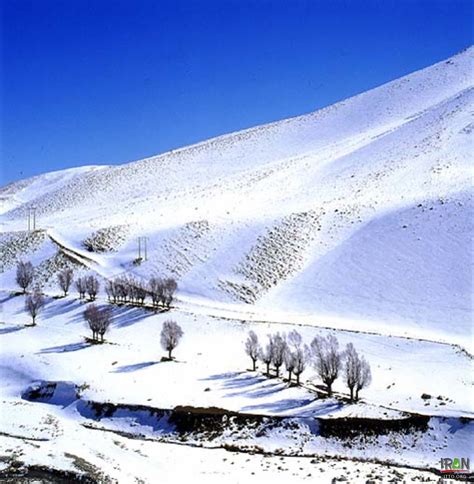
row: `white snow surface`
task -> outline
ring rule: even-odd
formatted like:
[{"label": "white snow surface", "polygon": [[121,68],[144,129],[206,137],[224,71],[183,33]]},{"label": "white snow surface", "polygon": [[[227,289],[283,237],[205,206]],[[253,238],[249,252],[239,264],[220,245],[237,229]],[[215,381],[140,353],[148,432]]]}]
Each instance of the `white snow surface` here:
[{"label": "white snow surface", "polygon": [[[314,480],[317,471],[328,480],[354,471],[349,482],[366,482],[369,472],[383,473],[388,482],[391,469],[331,460],[311,466],[304,455],[374,459],[402,466],[435,467],[442,456],[472,454],[472,391],[473,205],[472,176],[473,88],[472,67],[474,47],[447,60],[317,112],[208,140],[192,146],[121,166],[85,167],[49,173],[0,188],[0,239],[3,268],[0,274],[0,452],[21,456],[24,462],[71,469],[74,454],[96,465],[119,482],[153,482],[159,466],[165,483],[174,480],[171,459],[192,459],[198,482],[280,482]],[[160,442],[139,441],[85,427],[73,401],[60,405],[28,402],[20,397],[28,386],[46,381],[63,382],[82,387],[82,399],[172,410],[175,406],[216,407],[240,413],[301,419],[359,417],[387,420],[402,418],[406,411],[431,416],[429,433],[393,443],[388,436],[370,444],[357,442],[352,450],[336,442],[319,438],[293,442],[291,432],[278,433],[257,443],[272,454],[281,448],[298,456],[284,461],[285,472],[262,456],[230,455],[238,470],[230,475],[229,456],[221,449],[190,449]],[[338,399],[317,399],[313,388],[317,378],[313,367],[304,372],[303,387],[290,387],[282,379],[267,379],[261,371],[251,372],[242,344],[252,328],[263,343],[268,332],[287,332],[296,327],[308,344],[316,335],[336,334],[342,347],[350,341],[371,362],[373,382],[358,405],[345,405]],[[139,308],[115,307],[112,327],[106,345],[89,345],[82,313],[86,304],[72,295],[58,300],[55,273],[65,259],[76,265],[76,274],[94,272],[105,278],[128,273],[145,280],[152,275],[173,276],[178,280],[178,295],[171,313],[157,314]],[[23,296],[15,295],[15,264],[19,259],[29,260],[40,269],[48,302],[35,327],[29,327]],[[163,322],[172,317],[186,332],[174,362],[162,362],[158,336]],[[109,430],[132,430],[156,438],[150,428],[141,428],[132,417],[100,422]],[[148,259],[136,266],[137,236],[148,236]],[[108,245],[104,251],[87,251],[84,240],[105,235]],[[39,233],[27,234],[27,213],[35,206]],[[431,475],[405,469],[407,479]],[[346,392],[340,378],[334,386],[338,396]],[[175,472],[184,479],[192,479],[184,467]],[[104,449],[93,441],[99,433]],[[107,304],[102,292],[97,303]],[[44,438],[40,443],[26,438]]]},{"label": "white snow surface", "polygon": [[[472,47],[448,60],[316,112],[208,140],[198,144],[126,165],[65,170],[14,183],[2,189],[0,228],[4,233],[25,230],[28,207],[36,206],[39,227],[47,230],[68,247],[80,249],[83,240],[97,230],[112,227],[127,227],[126,240],[113,251],[99,255],[97,271],[110,275],[130,271],[147,278],[151,273],[175,274],[181,296],[221,303],[252,303],[251,311],[285,313],[284,319],[310,317],[319,324],[338,320],[343,327],[440,339],[471,347],[472,281],[472,138],[473,125]],[[148,236],[148,260],[137,269],[130,264],[136,256],[138,235]],[[4,273],[4,288],[11,279]]]}]

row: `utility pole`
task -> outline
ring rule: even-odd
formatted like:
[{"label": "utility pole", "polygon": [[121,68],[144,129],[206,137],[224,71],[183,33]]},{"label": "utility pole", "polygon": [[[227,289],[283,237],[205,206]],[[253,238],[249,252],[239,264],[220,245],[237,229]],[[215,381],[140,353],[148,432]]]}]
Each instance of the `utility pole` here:
[{"label": "utility pole", "polygon": [[143,248],[144,260],[147,260],[147,243],[148,237],[144,236],[140,236],[139,238],[138,236],[138,257],[141,258],[142,252],[142,246]]},{"label": "utility pole", "polygon": [[148,259],[147,254],[147,243],[148,237],[144,236],[145,237],[142,237],[144,244],[144,257],[145,261]]},{"label": "utility pole", "polygon": [[28,210],[28,232],[35,231],[36,229],[36,207],[29,207]]}]

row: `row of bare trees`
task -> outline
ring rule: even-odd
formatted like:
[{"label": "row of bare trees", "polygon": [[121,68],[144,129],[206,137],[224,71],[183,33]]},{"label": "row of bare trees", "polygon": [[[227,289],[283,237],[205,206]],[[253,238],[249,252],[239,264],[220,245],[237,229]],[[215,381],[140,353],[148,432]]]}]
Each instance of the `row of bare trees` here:
[{"label": "row of bare trees", "polygon": [[309,364],[314,367],[319,377],[326,387],[328,396],[332,396],[332,387],[337,378],[342,374],[346,385],[350,392],[350,401],[357,401],[359,397],[359,391],[371,384],[371,372],[369,363],[359,355],[352,343],[348,343],[344,351],[339,351],[339,344],[336,337],[330,334],[326,337],[316,336],[309,346],[303,343],[301,335],[294,329],[286,335],[278,333],[268,335],[268,340],[264,348],[260,344],[258,338],[254,331],[250,331],[245,342],[245,351],[252,361],[253,368],[255,372],[259,360],[266,366],[266,375],[270,377],[270,367],[273,366],[276,377],[280,376],[281,367],[284,366],[288,374],[288,380],[291,384],[293,374],[295,376],[296,384],[300,385],[300,376]]},{"label": "row of bare trees", "polygon": [[117,303],[132,303],[143,304],[147,295],[146,285],[141,281],[131,276],[121,276],[107,282],[105,289],[107,295],[110,302]]},{"label": "row of bare trees", "polygon": [[303,344],[301,336],[295,329],[287,335],[282,335],[278,333],[268,336],[268,341],[264,348],[260,344],[257,335],[252,331],[249,332],[245,345],[246,352],[250,357],[255,371],[258,359],[266,365],[266,375],[270,377],[270,366],[273,365],[277,377],[279,377],[281,368],[284,364],[288,375],[288,380],[290,383],[294,374],[298,386],[300,383],[300,377],[307,365],[309,351],[307,346]]},{"label": "row of bare trees", "polygon": [[[148,295],[151,299],[154,307],[170,307],[177,287],[176,281],[171,278],[152,277],[147,284],[131,276],[122,276],[106,283],[105,289],[110,302],[117,303],[132,303],[143,305]],[[82,276],[75,279],[73,269],[65,268],[58,273],[57,277],[58,285],[66,297],[73,283],[79,294],[79,299],[85,299],[86,294],[90,301],[95,301],[100,289],[99,279],[95,275]],[[104,307],[100,308],[93,304],[84,311],[84,316],[92,332],[92,340],[97,341],[102,341],[111,321],[112,314],[109,308]],[[25,309],[32,318],[32,325],[36,325],[36,319],[45,305],[45,297],[39,287],[34,287],[31,293],[25,296]],[[31,262],[20,261],[17,266],[16,275],[16,281],[25,295],[29,288],[33,286],[35,277],[35,271]],[[168,321],[165,325],[165,331],[161,338],[162,345],[169,353],[169,359],[172,351],[178,343],[182,335],[181,329],[172,322]]]},{"label": "row of bare trees", "polygon": [[[177,281],[173,278],[169,278],[151,277],[147,283],[132,276],[122,276],[106,282],[105,289],[107,295],[110,302],[117,303],[132,303],[140,305],[144,305],[146,298],[150,297],[154,308],[162,307],[169,308],[172,304],[177,287]],[[93,275],[79,277],[74,281],[74,271],[68,267],[59,272],[57,276],[58,284],[66,297],[73,283],[73,281],[80,299],[84,299],[87,295],[90,301],[95,301],[100,290],[100,283],[98,278]],[[34,268],[31,262],[26,262],[20,261],[17,266],[16,281],[24,293],[32,286],[35,274]]]},{"label": "row of bare trees", "polygon": [[97,277],[93,275],[85,276],[80,277],[75,281],[75,285],[77,290],[79,294],[79,299],[84,299],[86,294],[87,294],[91,302],[95,300],[100,289],[100,283]]},{"label": "row of bare trees", "polygon": [[177,283],[175,279],[171,278],[167,278],[163,279],[158,277],[152,277],[148,284],[148,289],[150,296],[152,300],[153,306],[158,307],[160,304],[168,308],[169,308],[173,300],[175,291],[177,290]]},{"label": "row of bare trees", "polygon": [[161,306],[169,308],[171,306],[177,286],[175,279],[171,278],[167,278],[151,277],[147,284],[131,276],[123,276],[107,282],[106,287],[106,291],[109,301],[116,303],[120,302],[125,303],[129,302],[143,305],[148,295],[151,299],[153,307],[157,308]]}]

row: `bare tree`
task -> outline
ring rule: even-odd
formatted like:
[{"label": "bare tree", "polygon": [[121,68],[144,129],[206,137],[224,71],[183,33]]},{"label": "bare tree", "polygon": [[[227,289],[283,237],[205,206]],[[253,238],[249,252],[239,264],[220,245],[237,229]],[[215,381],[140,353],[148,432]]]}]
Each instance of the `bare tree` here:
[{"label": "bare tree", "polygon": [[341,354],[339,351],[339,345],[337,339],[332,335],[330,335],[325,338],[320,336],[315,337],[311,343],[311,347],[313,359],[313,364],[318,373],[319,376],[327,388],[328,396],[332,396],[332,385],[337,378],[341,369]]},{"label": "bare tree", "polygon": [[273,351],[273,340],[271,336],[272,335],[268,335],[268,342],[264,349],[262,347],[259,356],[260,360],[266,365],[266,375],[270,377],[270,365],[272,361]]},{"label": "bare tree", "polygon": [[122,283],[124,287],[123,292],[126,300],[127,296],[132,303],[137,303],[143,305],[147,295],[147,289],[143,283],[135,278],[130,276],[130,277],[122,279]]},{"label": "bare tree", "polygon": [[157,307],[159,300],[158,293],[159,283],[159,279],[156,277],[151,277],[148,282],[148,289],[152,302],[153,307]]},{"label": "bare tree", "polygon": [[20,261],[17,266],[16,275],[16,281],[19,286],[23,289],[23,293],[26,293],[27,288],[32,284],[34,276],[34,270],[33,266],[30,262],[26,262]]},{"label": "bare tree", "polygon": [[287,337],[288,350],[285,359],[286,368],[289,373],[289,381],[291,381],[291,372],[296,376],[296,384],[300,385],[300,377],[306,367],[309,353],[309,348],[305,345],[302,344],[302,338],[300,334],[297,330],[292,330]]},{"label": "bare tree", "polygon": [[112,312],[110,308],[106,307],[102,308],[101,307],[98,329],[98,335],[99,333],[101,339],[101,343],[103,343],[105,334],[107,332],[112,320]]},{"label": "bare tree", "polygon": [[85,278],[85,285],[86,291],[91,301],[95,300],[100,287],[100,285],[98,279],[93,275],[91,275]]},{"label": "bare tree", "polygon": [[128,297],[129,301],[133,303],[135,300],[136,293],[135,292],[135,288],[136,282],[133,276],[129,276],[125,278],[125,284],[127,288]]},{"label": "bare tree", "polygon": [[147,294],[147,289],[145,285],[140,281],[136,281],[136,283],[134,287],[134,292],[136,301],[141,305],[144,305]]},{"label": "bare tree", "polygon": [[288,346],[289,346],[291,350],[293,350],[301,346],[302,342],[302,338],[300,334],[297,330],[293,330],[288,333],[287,340]]},{"label": "bare tree", "polygon": [[247,339],[245,343],[245,350],[247,355],[251,358],[253,365],[253,371],[257,370],[256,369],[256,363],[259,357],[261,350],[258,340],[258,338],[254,331],[249,331]]},{"label": "bare tree", "polygon": [[272,336],[273,341],[272,360],[271,360],[275,368],[276,376],[279,377],[280,371],[280,367],[284,364],[285,354],[287,351],[287,344],[284,338],[278,333]]},{"label": "bare tree", "polygon": [[108,329],[111,323],[112,315],[110,308],[105,307],[101,308],[97,307],[94,303],[90,305],[88,305],[83,314],[86,321],[87,321],[92,332],[93,341],[99,342],[99,337],[102,344],[104,341],[104,336]]},{"label": "bare tree", "polygon": [[294,350],[301,345],[302,341],[302,337],[296,330],[292,330],[286,337],[286,341],[287,345],[285,350],[284,359],[285,368],[288,373],[288,382],[292,383],[291,382],[293,372],[295,367]]},{"label": "bare tree", "polygon": [[359,391],[369,386],[372,381],[371,369],[369,364],[363,356],[361,359],[361,376],[359,380],[356,384],[356,392],[355,396],[356,402],[359,398]]},{"label": "bare tree", "polygon": [[98,340],[99,318],[99,311],[98,307],[94,304],[89,304],[86,308],[83,313],[85,319],[89,325],[92,332],[92,338],[95,342]]},{"label": "bare tree", "polygon": [[129,301],[133,302],[135,298],[135,279],[131,276],[125,276],[118,278],[118,289],[121,300],[125,303]]},{"label": "bare tree", "polygon": [[169,308],[174,298],[174,294],[177,288],[177,283],[175,279],[171,278],[168,278],[164,280],[163,289],[163,304],[167,307]]},{"label": "bare tree", "polygon": [[108,280],[105,286],[105,289],[108,299],[109,302],[116,303],[117,301],[117,289],[115,281],[112,280]]},{"label": "bare tree", "polygon": [[161,345],[164,350],[168,351],[168,357],[171,361],[172,357],[172,352],[178,345],[184,333],[180,326],[174,321],[170,320],[164,322],[160,337]]},{"label": "bare tree", "polygon": [[36,318],[44,306],[45,304],[45,300],[42,294],[39,289],[35,289],[32,294],[27,296],[25,302],[25,308],[32,318],[32,325],[34,326],[36,323]]},{"label": "bare tree", "polygon": [[114,280],[115,289],[116,293],[117,300],[122,302],[126,302],[129,296],[130,291],[129,288],[128,281],[129,280],[124,277],[119,277]]},{"label": "bare tree", "polygon": [[133,303],[138,301],[138,288],[139,282],[135,278],[130,276],[128,279],[128,289],[130,301]]},{"label": "bare tree", "polygon": [[75,286],[79,294],[79,298],[82,299],[85,297],[86,289],[86,278],[84,277],[80,277],[76,280],[75,285]]},{"label": "bare tree", "polygon": [[284,357],[285,368],[288,373],[288,382],[291,383],[292,375],[294,371],[295,365],[294,353],[291,351],[289,347],[288,346],[285,352]]},{"label": "bare tree", "polygon": [[346,345],[345,355],[345,381],[350,391],[350,401],[357,401],[359,397],[359,391],[368,386],[371,382],[371,373],[370,366],[366,360],[358,354],[352,343]]},{"label": "bare tree", "polygon": [[61,289],[64,293],[64,296],[66,296],[73,280],[73,270],[70,268],[64,268],[58,275],[58,283]]},{"label": "bare tree", "polygon": [[152,303],[155,308],[159,306],[163,299],[163,287],[164,285],[162,279],[157,277],[153,277],[149,279],[148,288],[152,301]]},{"label": "bare tree", "polygon": [[304,347],[300,346],[293,350],[292,354],[294,366],[293,367],[293,372],[296,378],[296,384],[300,386],[300,377],[306,367],[309,356],[309,349],[306,345],[302,346]]}]

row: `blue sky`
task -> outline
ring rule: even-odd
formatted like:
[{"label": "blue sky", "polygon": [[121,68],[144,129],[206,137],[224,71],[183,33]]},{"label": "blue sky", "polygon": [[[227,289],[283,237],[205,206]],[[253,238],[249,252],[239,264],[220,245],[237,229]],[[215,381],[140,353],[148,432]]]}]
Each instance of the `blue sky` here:
[{"label": "blue sky", "polygon": [[49,171],[88,164],[116,164],[138,159],[225,133],[315,110],[446,58],[472,43],[472,2],[468,0],[300,0],[153,0],[0,0],[2,7],[2,46],[1,179],[3,183]]}]

